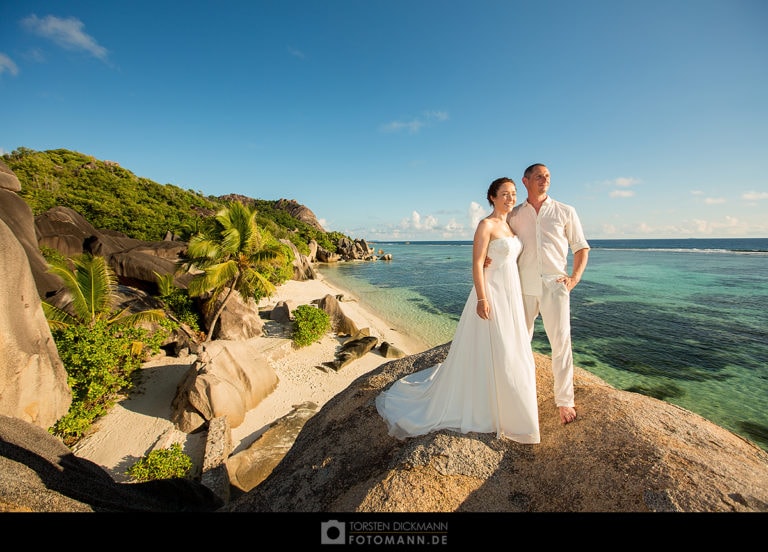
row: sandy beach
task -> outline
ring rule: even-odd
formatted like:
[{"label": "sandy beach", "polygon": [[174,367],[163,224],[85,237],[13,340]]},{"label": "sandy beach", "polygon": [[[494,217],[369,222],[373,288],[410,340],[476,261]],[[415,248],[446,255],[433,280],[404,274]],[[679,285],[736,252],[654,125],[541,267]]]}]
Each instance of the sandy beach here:
[{"label": "sandy beach", "polygon": [[[118,482],[128,481],[125,471],[135,462],[156,448],[165,448],[176,442],[181,443],[199,471],[205,445],[206,432],[187,434],[180,431],[170,422],[171,406],[178,384],[197,359],[194,354],[181,357],[158,357],[143,365],[140,383],[106,415],[97,421],[90,432],[73,447],[73,452],[79,457],[90,460],[104,468]],[[360,376],[389,361],[380,355],[377,348],[337,371],[323,369],[322,363],[333,360],[342,340],[329,333],[319,341],[305,348],[295,349],[285,332],[270,334],[270,327],[267,323],[264,336],[253,338],[249,343],[269,360],[280,380],[276,389],[247,414],[243,423],[232,429],[233,454],[247,449],[273,422],[290,413],[295,405],[311,401],[320,407]],[[259,307],[267,310],[283,300],[293,312],[296,307],[330,295],[344,297],[340,304],[343,311],[360,329],[369,328],[371,334],[410,355],[426,350],[427,345],[409,336],[406,329],[394,327],[376,314],[362,307],[353,295],[328,283],[319,273],[317,279],[299,282],[292,280],[279,287],[273,296],[261,300]]]}]

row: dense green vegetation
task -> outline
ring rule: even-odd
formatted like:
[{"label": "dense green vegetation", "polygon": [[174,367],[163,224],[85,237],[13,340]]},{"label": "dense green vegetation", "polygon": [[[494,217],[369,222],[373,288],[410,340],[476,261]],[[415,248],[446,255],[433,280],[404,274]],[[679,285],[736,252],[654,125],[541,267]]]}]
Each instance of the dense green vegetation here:
[{"label": "dense green vegetation", "polygon": [[[96,228],[114,230],[133,238],[151,241],[162,240],[169,231],[186,241],[198,230],[204,219],[212,216],[229,202],[214,196],[204,196],[200,191],[186,190],[172,184],[161,184],[138,176],[114,162],[97,160],[92,156],[64,149],[41,151],[21,147],[1,157],[21,182],[20,194],[36,216],[56,206],[68,207],[78,212]],[[335,252],[338,239],[346,236],[337,232],[323,232],[276,207],[277,201],[247,198],[257,212],[256,223],[276,239],[288,239],[304,254],[308,253],[308,243],[313,238],[326,250]]]},{"label": "dense green vegetation", "polygon": [[[67,261],[57,257],[48,259],[52,272],[61,276],[71,296],[70,313],[43,301],[42,305],[61,359],[67,371],[67,381],[72,393],[72,402],[66,415],[58,420],[50,431],[69,445],[77,441],[97,418],[103,415],[115,404],[120,393],[133,387],[133,375],[148,354],[158,353],[162,341],[173,331],[175,323],[167,319],[164,310],[150,310],[134,313],[112,310],[112,301],[117,285],[115,275],[103,257],[86,254]],[[141,324],[155,322],[156,330],[150,330]]]},{"label": "dense green vegetation", "polygon": [[326,332],[330,331],[331,327],[330,317],[327,312],[312,305],[298,305],[294,311],[293,331],[292,338],[294,345],[298,348],[305,347],[320,339]]},{"label": "dense green vegetation", "polygon": [[191,459],[182,449],[180,443],[174,443],[167,449],[156,449],[130,466],[126,473],[133,480],[139,482],[175,478],[185,478],[189,476],[193,466]]}]

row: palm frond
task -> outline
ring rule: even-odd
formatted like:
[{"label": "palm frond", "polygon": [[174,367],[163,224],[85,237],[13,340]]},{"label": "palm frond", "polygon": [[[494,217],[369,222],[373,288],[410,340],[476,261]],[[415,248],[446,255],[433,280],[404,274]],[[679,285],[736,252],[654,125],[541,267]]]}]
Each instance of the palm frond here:
[{"label": "palm frond", "polygon": [[71,306],[74,318],[84,324],[91,324],[96,320],[108,315],[111,309],[116,281],[114,273],[103,257],[84,254],[68,260],[53,260],[49,265],[49,271],[61,277],[66,288],[72,297]]},{"label": "palm frond", "polygon": [[154,270],[153,274],[154,273],[157,279],[158,288],[158,292],[161,297],[169,296],[176,288],[174,281],[174,275],[169,273],[167,274],[160,274]]},{"label": "palm frond", "polygon": [[166,313],[161,309],[155,309],[142,311],[130,314],[127,314],[128,309],[123,309],[122,311],[108,320],[109,325],[132,327],[144,322],[158,322],[167,318]]},{"label": "palm frond", "polygon": [[112,304],[117,281],[114,273],[107,263],[104,257],[85,254],[72,260],[75,266],[78,285],[88,306],[89,320],[92,321],[109,315]]},{"label": "palm frond", "polygon": [[44,314],[48,322],[50,329],[54,330],[59,329],[63,329],[71,325],[79,324],[79,320],[71,315],[67,312],[49,303],[42,301],[41,303]]}]

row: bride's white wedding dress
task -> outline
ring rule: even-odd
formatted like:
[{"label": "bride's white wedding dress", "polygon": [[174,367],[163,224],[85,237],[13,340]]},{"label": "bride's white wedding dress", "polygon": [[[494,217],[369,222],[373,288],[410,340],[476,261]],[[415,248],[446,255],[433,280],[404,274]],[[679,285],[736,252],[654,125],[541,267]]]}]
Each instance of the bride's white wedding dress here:
[{"label": "bride's white wedding dress", "polygon": [[442,429],[448,429],[464,433],[470,432],[493,433],[523,443],[540,443],[536,389],[535,365],[524,316],[519,275],[516,261],[522,247],[518,237],[494,238],[489,244],[487,256],[493,261],[485,270],[487,299],[491,307],[490,320],[484,320],[476,314],[477,294],[473,286],[463,310],[445,362],[409,375],[399,380],[376,398],[377,409],[388,425],[390,435],[402,439]]}]

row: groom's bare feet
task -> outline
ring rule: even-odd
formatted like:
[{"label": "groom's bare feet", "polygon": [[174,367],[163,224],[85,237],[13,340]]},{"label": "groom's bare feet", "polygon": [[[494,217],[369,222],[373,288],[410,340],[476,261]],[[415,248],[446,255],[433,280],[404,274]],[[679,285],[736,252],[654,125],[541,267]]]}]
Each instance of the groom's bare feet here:
[{"label": "groom's bare feet", "polygon": [[560,406],[559,409],[560,420],[563,425],[567,424],[575,420],[577,416],[576,412],[574,407]]}]

